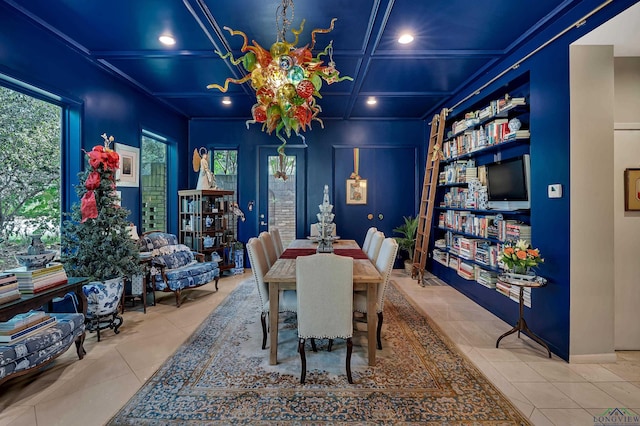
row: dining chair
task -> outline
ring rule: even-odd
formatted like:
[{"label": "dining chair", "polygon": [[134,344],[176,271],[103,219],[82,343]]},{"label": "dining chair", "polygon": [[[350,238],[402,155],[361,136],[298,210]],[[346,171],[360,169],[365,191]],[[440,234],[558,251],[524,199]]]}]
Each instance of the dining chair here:
[{"label": "dining chair", "polygon": [[264,231],[259,234],[259,239],[262,243],[268,266],[270,269],[276,261],[278,257],[276,250],[274,241],[270,233],[266,231]]},{"label": "dining chair", "polygon": [[[390,237],[385,239],[382,243],[375,265],[382,277],[382,281],[378,284],[377,289],[376,310],[378,319],[377,324],[377,348],[382,350],[381,339],[381,331],[383,320],[383,312],[385,296],[388,285],[389,278],[393,268],[398,249],[398,244],[395,239]],[[354,311],[364,314],[366,319],[367,309],[367,301],[366,292],[354,292]]]},{"label": "dining chair", "polygon": [[306,339],[311,339],[312,351],[317,352],[314,339],[329,339],[328,351],[331,351],[334,338],[345,338],[347,343],[346,368],[348,382],[353,383],[351,371],[351,364],[353,324],[353,262],[351,258],[330,253],[321,253],[308,256],[301,256],[296,259],[296,281],[298,308],[298,326],[299,350],[301,361],[301,374],[300,383],[304,384],[306,377],[306,359],[304,346]]},{"label": "dining chair", "polygon": [[[263,331],[262,349],[266,348],[267,333],[266,318],[269,313],[269,287],[263,278],[269,269],[261,240],[255,237],[251,237],[246,246],[251,267],[258,290],[260,301],[261,317],[262,333]],[[297,307],[296,290],[285,290],[280,294],[279,301],[279,312],[297,312]]]},{"label": "dining chair", "polygon": [[377,231],[377,227],[370,227],[367,232],[362,246],[362,250],[366,253],[370,245],[373,234]]},{"label": "dining chair", "polygon": [[280,233],[278,228],[270,228],[269,234],[270,233],[273,239],[277,257],[279,258],[283,252],[285,250],[284,249]]},{"label": "dining chair", "polygon": [[377,259],[380,249],[382,243],[385,238],[384,233],[380,231],[374,232],[368,249],[366,253],[371,262],[375,263]]}]

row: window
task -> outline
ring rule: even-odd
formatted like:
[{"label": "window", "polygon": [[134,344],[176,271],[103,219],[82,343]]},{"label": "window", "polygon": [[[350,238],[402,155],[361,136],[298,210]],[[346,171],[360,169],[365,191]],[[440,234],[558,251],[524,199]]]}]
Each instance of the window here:
[{"label": "window", "polygon": [[61,171],[62,117],[63,109],[58,105],[0,85],[0,171],[0,239],[2,250],[0,250],[0,270],[17,266],[13,253],[25,250],[30,241],[28,234],[42,233],[45,244],[49,246],[59,243],[60,237],[61,209]]},{"label": "window", "polygon": [[143,130],[141,145],[141,175],[142,219],[141,232],[145,232],[155,230],[167,231],[167,146],[165,139],[150,132]]}]

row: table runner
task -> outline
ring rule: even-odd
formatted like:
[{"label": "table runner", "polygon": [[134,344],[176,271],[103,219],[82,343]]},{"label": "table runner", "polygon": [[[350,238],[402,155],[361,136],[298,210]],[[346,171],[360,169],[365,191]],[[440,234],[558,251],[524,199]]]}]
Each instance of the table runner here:
[{"label": "table runner", "polygon": [[[280,257],[282,259],[294,259],[300,256],[306,256],[316,254],[316,248],[287,248]],[[355,259],[368,259],[367,255],[361,249],[357,248],[351,249],[334,249],[334,254],[342,256],[346,256],[351,257]]]}]

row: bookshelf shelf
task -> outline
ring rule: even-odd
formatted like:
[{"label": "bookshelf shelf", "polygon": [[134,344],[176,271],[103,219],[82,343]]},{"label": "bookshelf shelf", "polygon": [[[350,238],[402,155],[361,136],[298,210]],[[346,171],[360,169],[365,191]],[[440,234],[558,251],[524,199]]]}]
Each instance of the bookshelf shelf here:
[{"label": "bookshelf shelf", "polygon": [[[440,162],[439,178],[432,221],[432,236],[429,268],[432,273],[493,312],[493,305],[506,303],[511,304],[514,299],[500,292],[496,287],[498,275],[503,271],[498,257],[506,242],[519,239],[531,240],[530,209],[508,210],[487,209],[486,165],[529,154],[531,141],[529,130],[529,80],[525,79],[520,79],[510,86],[510,95],[505,96],[505,92],[495,92],[477,104],[475,110],[463,111],[449,117],[446,124],[450,130],[442,148],[444,157]],[[516,126],[509,129],[509,121],[518,118],[511,123],[521,122],[520,132],[515,133]]]}]

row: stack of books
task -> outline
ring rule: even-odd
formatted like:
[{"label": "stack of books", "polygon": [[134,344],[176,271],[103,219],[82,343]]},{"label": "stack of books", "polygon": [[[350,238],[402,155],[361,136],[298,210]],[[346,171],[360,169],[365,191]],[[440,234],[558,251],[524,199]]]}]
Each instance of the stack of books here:
[{"label": "stack of books", "polygon": [[15,274],[11,273],[0,273],[0,305],[11,301],[19,299],[21,295],[18,288],[18,282]]},{"label": "stack of books", "polygon": [[19,292],[26,294],[34,294],[57,286],[67,282],[67,275],[61,263],[51,263],[43,268],[35,269],[28,269],[25,267],[21,267],[4,271],[13,274],[17,277]]},{"label": "stack of books", "polygon": [[56,317],[51,317],[46,313],[42,311],[31,311],[29,312],[17,315],[8,321],[4,322],[0,322],[0,343],[11,343],[15,341],[29,336],[39,331],[56,323]]}]

